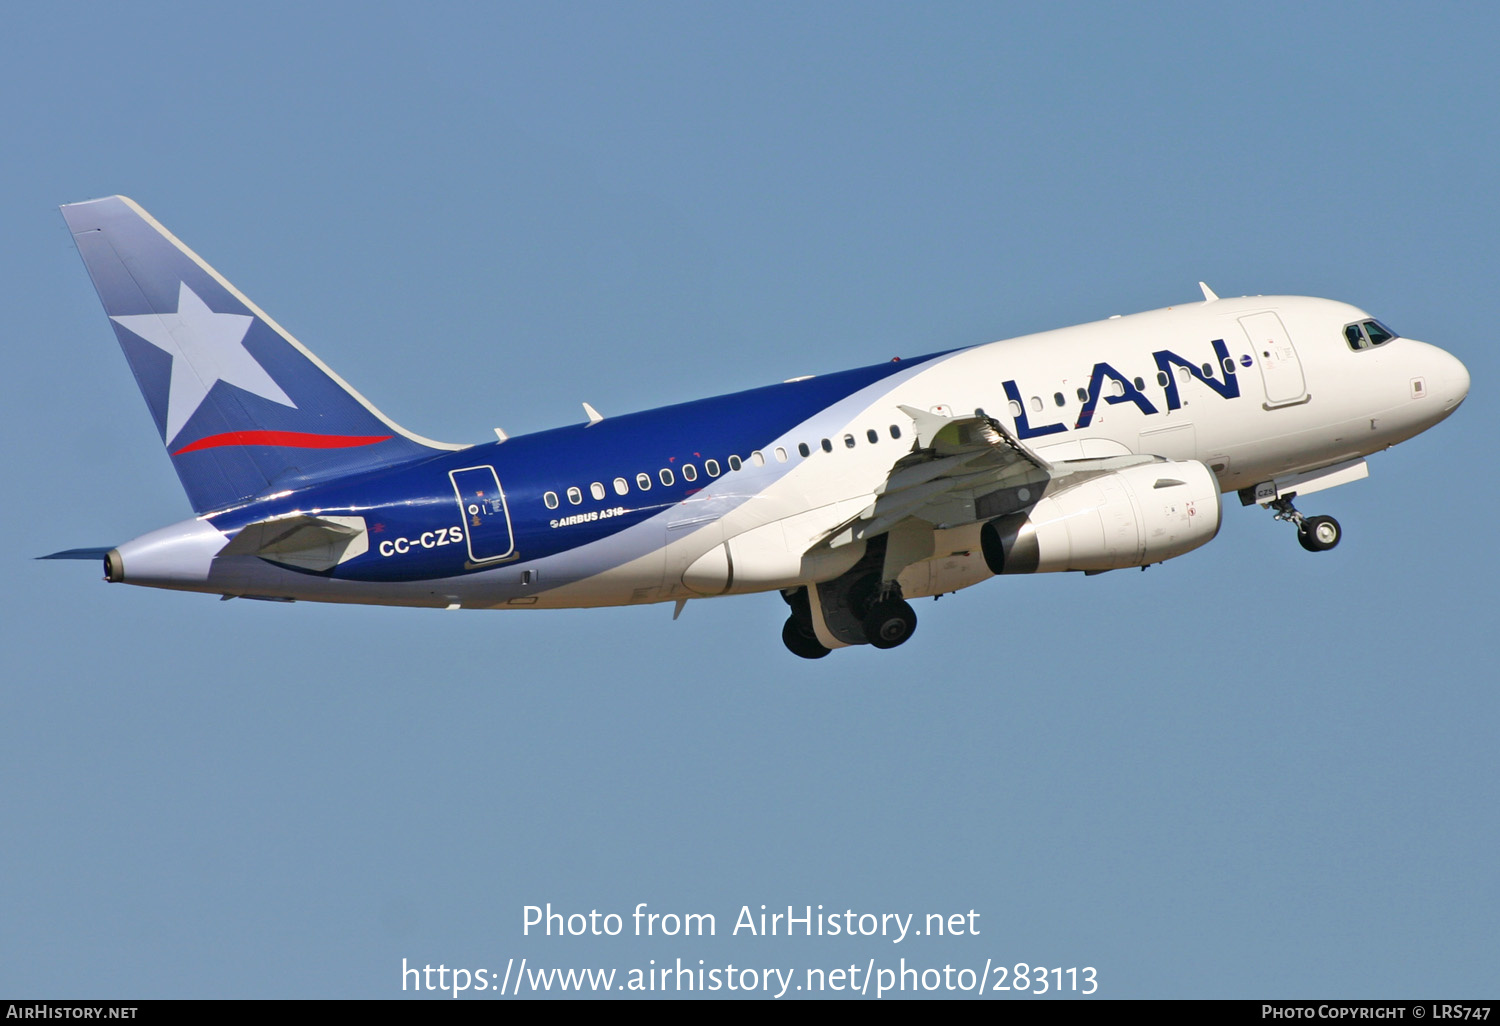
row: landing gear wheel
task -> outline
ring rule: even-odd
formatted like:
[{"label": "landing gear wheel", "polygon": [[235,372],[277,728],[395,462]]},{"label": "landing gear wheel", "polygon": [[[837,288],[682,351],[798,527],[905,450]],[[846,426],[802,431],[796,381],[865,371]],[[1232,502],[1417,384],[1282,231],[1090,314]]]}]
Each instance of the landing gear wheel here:
[{"label": "landing gear wheel", "polygon": [[784,625],[782,632],[782,639],[785,645],[793,654],[806,659],[819,659],[829,654],[830,650],[822,645],[816,637],[804,631],[796,616],[789,616]]},{"label": "landing gear wheel", "polygon": [[1291,523],[1296,527],[1298,543],[1306,550],[1312,552],[1326,551],[1335,547],[1341,539],[1342,531],[1338,521],[1330,516],[1319,516],[1307,517],[1295,509],[1292,500],[1296,495],[1292,492],[1264,505],[1274,510],[1276,520]]},{"label": "landing gear wheel", "polygon": [[1341,539],[1342,535],[1341,527],[1336,519],[1330,516],[1316,516],[1306,518],[1298,526],[1297,539],[1304,549],[1313,552],[1327,551],[1335,547]]},{"label": "landing gear wheel", "polygon": [[910,638],[917,624],[916,614],[908,603],[900,599],[891,599],[875,604],[863,619],[862,626],[866,638],[872,646],[881,649],[894,648]]}]

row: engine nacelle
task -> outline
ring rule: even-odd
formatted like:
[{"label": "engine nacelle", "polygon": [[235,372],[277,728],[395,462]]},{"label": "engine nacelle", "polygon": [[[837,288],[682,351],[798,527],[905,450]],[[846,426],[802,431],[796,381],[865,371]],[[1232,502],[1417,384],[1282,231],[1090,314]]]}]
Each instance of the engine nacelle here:
[{"label": "engine nacelle", "polygon": [[1201,461],[1161,461],[1081,476],[1075,484],[1064,478],[1055,482],[1033,508],[990,521],[981,529],[981,547],[987,566],[996,574],[1072,571],[1099,571],[1157,563],[1193,550],[1216,537],[1222,514],[1217,478]]}]

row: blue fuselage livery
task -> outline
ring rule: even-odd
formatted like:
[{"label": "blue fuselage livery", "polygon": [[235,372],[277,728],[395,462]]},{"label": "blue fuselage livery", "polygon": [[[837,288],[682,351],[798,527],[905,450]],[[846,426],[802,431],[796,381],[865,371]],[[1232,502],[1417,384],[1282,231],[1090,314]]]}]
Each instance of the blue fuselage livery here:
[{"label": "blue fuselage livery", "polygon": [[[496,559],[526,560],[538,578],[545,567],[549,584],[561,583],[573,572],[553,559],[586,546],[607,547],[612,537],[634,531],[659,534],[664,545],[667,525],[688,516],[720,515],[754,495],[753,482],[770,483],[787,464],[742,462],[739,471],[729,471],[729,458],[758,449],[757,440],[782,436],[872,386],[920,366],[921,360],[890,363],[510,438],[309,487],[297,493],[295,506],[326,512],[357,512],[368,520],[372,550],[383,559],[352,560],[321,573],[350,580],[425,580],[481,573]],[[478,496],[459,501],[453,475],[468,483],[491,473],[509,514],[510,545],[497,552],[495,527],[480,528],[467,508]],[[232,531],[265,515],[257,502],[213,516],[215,528]],[[456,526],[470,537],[469,544],[450,548],[442,539],[443,529]],[[627,494],[617,494],[613,482],[624,474]],[[606,487],[602,500],[589,490],[595,481]],[[651,487],[641,490],[636,477],[647,473]],[[722,487],[726,473],[737,475],[732,489]],[[580,502],[571,502],[568,489],[579,488]],[[549,508],[545,495],[557,496],[556,508]],[[709,460],[717,463],[717,476],[709,475]]]},{"label": "blue fuselage livery", "polygon": [[998,574],[1106,570],[1161,562],[1203,545],[1218,533],[1224,492],[1275,511],[1309,552],[1331,549],[1342,535],[1334,518],[1300,514],[1291,499],[1366,476],[1365,457],[1439,423],[1463,401],[1470,383],[1462,363],[1436,347],[1399,336],[1355,306],[1289,296],[1221,299],[1203,285],[1204,301],[1065,329],[808,378],[637,413],[602,417],[586,404],[587,423],[476,445],[441,444],[407,431],[388,418],[130,199],[115,197],[65,206],[62,211],[196,515],[111,549],[68,550],[56,556],[103,558],[107,580],[235,597],[461,608],[550,608],[666,602],[777,590],[790,606],[781,637],[792,653],[814,659],[844,645],[898,646],[915,631],[911,599],[963,589]]}]

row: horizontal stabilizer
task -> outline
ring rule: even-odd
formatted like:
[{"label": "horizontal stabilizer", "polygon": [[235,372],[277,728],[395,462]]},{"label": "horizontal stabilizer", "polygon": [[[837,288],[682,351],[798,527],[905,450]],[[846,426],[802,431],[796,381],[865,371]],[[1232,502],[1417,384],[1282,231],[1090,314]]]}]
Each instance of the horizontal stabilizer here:
[{"label": "horizontal stabilizer", "polygon": [[78,548],[61,551],[34,558],[41,559],[80,560],[90,560],[94,561],[101,560],[111,551],[111,547],[100,547],[98,548]]},{"label": "horizontal stabilizer", "polygon": [[317,516],[295,513],[248,524],[217,555],[221,557],[241,555],[256,556],[278,563],[315,571],[326,571],[369,550],[365,520],[361,517]]}]

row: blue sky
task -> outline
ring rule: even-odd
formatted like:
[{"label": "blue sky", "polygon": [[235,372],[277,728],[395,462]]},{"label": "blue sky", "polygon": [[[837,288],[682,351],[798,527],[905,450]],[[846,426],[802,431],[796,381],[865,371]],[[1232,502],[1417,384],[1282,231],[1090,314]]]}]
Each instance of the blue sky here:
[{"label": "blue sky", "polygon": [[[401,960],[502,972],[509,958],[546,966],[746,965],[1093,965],[1108,997],[1473,996],[1494,990],[1499,899],[1492,530],[1497,117],[1496,11],[1467,4],[1049,5],[262,5],[230,15],[198,4],[62,5],[9,13],[0,46],[7,352],[0,416],[7,434],[0,756],[0,994],[105,997],[399,997]],[[582,420],[585,399],[605,415],[1196,299],[1199,278],[1224,295],[1294,293],[1345,299],[1465,360],[1475,384],[1463,410],[1431,432],[1372,459],[1370,479],[1309,498],[1303,509],[1339,516],[1347,535],[1337,552],[1309,557],[1267,513],[1230,502],[1215,544],[1148,572],[997,580],[920,607],[918,636],[894,652],[851,650],[808,664],[782,650],[775,595],[619,610],[486,614],[234,602],[101,584],[92,565],[32,562],[53,549],[118,543],[190,513],[55,206],[115,192],[131,195],[401,424],[434,438],[470,442]],[[979,912],[980,936],[906,940],[728,936],[741,905],[884,913]],[[522,907],[549,902],[565,911],[715,913],[719,936],[704,939],[523,937]]]}]

